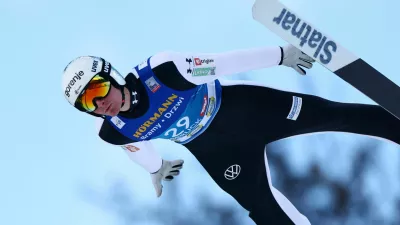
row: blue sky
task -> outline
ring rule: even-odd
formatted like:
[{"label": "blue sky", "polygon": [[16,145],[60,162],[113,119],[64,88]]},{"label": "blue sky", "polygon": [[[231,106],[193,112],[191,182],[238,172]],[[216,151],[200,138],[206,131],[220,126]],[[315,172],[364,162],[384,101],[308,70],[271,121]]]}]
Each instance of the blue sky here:
[{"label": "blue sky", "polygon": [[[61,87],[61,72],[69,61],[79,55],[98,55],[107,59],[124,74],[147,57],[159,51],[169,50],[195,52],[220,52],[243,48],[285,44],[282,40],[253,20],[251,14],[252,1],[207,0],[197,1],[178,0],[172,1],[96,1],[2,0],[0,4],[0,25],[2,29],[0,55],[3,81],[0,92],[3,97],[1,115],[4,119],[1,143],[0,172],[0,224],[62,225],[71,224],[115,225],[115,218],[82,200],[79,190],[80,184],[88,184],[102,190],[114,176],[122,176],[132,185],[132,193],[140,194],[142,202],[157,203],[148,174],[130,161],[120,149],[105,144],[96,136],[93,118],[75,111],[63,98]],[[399,85],[398,66],[398,54],[400,48],[397,44],[400,33],[398,29],[398,0],[339,0],[335,1],[299,0],[284,0],[283,2],[356,54],[364,59]],[[307,77],[301,77],[289,69],[278,67],[246,73],[246,77],[279,88],[315,94],[337,101],[372,103],[367,98],[322,67],[317,64]],[[167,147],[160,149],[160,153],[169,158],[184,158],[187,163],[181,177],[189,199],[193,199],[193,191],[200,182],[208,182],[210,193],[229,202],[229,197],[216,187],[203,172],[199,165],[183,147],[167,143]],[[311,157],[324,158],[324,153],[311,154],[302,149],[312,143],[318,146],[325,146],[324,138],[311,137],[297,139],[289,143],[290,150],[285,150],[290,164],[298,167],[299,174]],[[390,172],[397,163],[398,147],[389,143],[382,143],[385,154],[377,156],[386,165],[381,169]],[[357,139],[343,135],[336,135],[345,151],[349,151]],[[308,84],[316,84],[314,89],[306,89]],[[326,170],[332,172],[332,165],[326,164]],[[345,174],[344,169],[334,173]],[[347,155],[340,154],[345,162]],[[388,183],[394,186],[400,184]]]}]

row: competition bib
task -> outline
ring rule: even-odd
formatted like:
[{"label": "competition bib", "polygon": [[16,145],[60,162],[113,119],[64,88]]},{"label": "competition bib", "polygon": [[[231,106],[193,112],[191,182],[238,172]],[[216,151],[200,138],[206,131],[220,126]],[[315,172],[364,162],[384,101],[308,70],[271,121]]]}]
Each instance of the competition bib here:
[{"label": "competition bib", "polygon": [[150,105],[149,110],[141,117],[132,119],[120,116],[110,117],[106,117],[117,130],[125,136],[135,141],[141,141],[159,138],[172,140],[178,143],[184,144],[189,142],[202,133],[208,126],[216,114],[220,106],[221,88],[219,81],[217,80],[211,83],[199,85],[192,89],[184,91],[177,91],[170,88],[161,83],[155,75],[149,65],[150,57],[147,61],[135,67],[141,81],[145,87],[149,97]]}]

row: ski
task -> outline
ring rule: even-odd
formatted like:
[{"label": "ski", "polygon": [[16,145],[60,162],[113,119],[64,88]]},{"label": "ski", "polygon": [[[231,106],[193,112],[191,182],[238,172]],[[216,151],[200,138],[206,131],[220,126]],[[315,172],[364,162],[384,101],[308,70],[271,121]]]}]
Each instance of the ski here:
[{"label": "ski", "polygon": [[315,59],[319,63],[361,92],[375,102],[394,116],[400,119],[400,87],[386,77],[369,64],[346,49],[328,35],[317,28],[309,22],[304,20],[295,12],[287,7],[278,0],[256,0],[252,8],[252,18],[260,23],[289,43]]}]

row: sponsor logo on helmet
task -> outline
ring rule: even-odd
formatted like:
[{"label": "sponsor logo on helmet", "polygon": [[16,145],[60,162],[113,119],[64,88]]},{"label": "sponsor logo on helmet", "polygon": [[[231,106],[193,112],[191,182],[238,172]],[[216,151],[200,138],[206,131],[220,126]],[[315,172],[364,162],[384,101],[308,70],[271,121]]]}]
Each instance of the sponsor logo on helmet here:
[{"label": "sponsor logo on helmet", "polygon": [[84,72],[82,71],[78,71],[80,72],[75,73],[75,75],[68,84],[68,85],[65,90],[65,95],[68,97],[70,97],[70,92],[72,87],[76,84],[77,80],[81,80],[81,78],[84,74]]},{"label": "sponsor logo on helmet", "polygon": [[97,71],[98,62],[99,61],[95,60],[94,59],[92,67],[91,72],[95,72],[94,73]]},{"label": "sponsor logo on helmet", "polygon": [[80,92],[82,85],[81,85],[75,90],[75,94],[78,95]]},{"label": "sponsor logo on helmet", "polygon": [[110,63],[106,61],[105,63],[104,72],[108,73],[110,68]]}]

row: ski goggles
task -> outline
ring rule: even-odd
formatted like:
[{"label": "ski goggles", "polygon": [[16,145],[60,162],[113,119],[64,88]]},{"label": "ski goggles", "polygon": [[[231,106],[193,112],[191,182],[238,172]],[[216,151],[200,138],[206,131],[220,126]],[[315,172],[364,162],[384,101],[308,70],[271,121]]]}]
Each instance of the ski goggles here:
[{"label": "ski goggles", "polygon": [[88,84],[83,92],[78,98],[76,104],[78,104],[84,109],[88,112],[92,112],[96,110],[98,106],[96,105],[95,100],[100,99],[106,97],[109,92],[111,88],[111,82],[100,75],[98,74],[93,77]]}]

